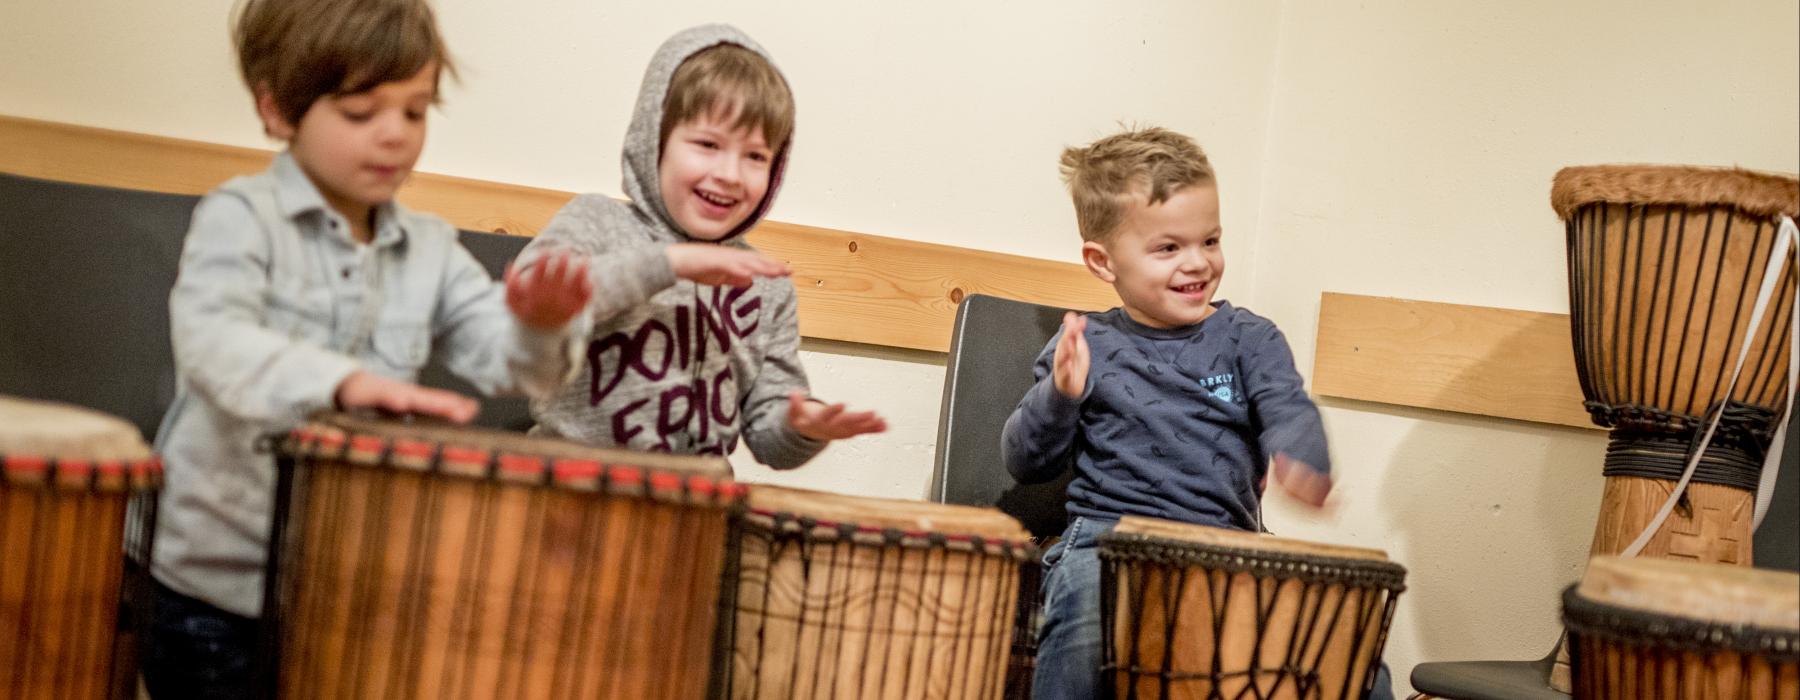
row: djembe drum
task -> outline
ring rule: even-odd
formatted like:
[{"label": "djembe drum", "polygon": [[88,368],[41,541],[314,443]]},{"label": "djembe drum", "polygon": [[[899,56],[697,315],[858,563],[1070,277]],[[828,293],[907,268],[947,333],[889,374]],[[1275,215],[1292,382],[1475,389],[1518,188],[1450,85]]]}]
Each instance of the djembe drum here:
[{"label": "djembe drum", "polygon": [[747,510],[734,528],[715,672],[715,694],[737,699],[869,698],[894,700],[920,698],[1000,698],[1007,670],[1021,562],[1036,555],[1021,524],[996,509],[856,497],[755,485],[746,497]]},{"label": "djembe drum", "polygon": [[[1576,369],[1593,421],[1612,430],[1604,468],[1606,481],[1592,554],[1620,554],[1649,524],[1674,491],[1705,422],[1717,413],[1720,422],[1677,509],[1643,548],[1641,554],[1741,564],[1751,562],[1753,503],[1765,454],[1787,400],[1796,273],[1791,260],[1784,261],[1768,311],[1755,328],[1748,327],[1760,282],[1774,252],[1780,217],[1800,211],[1800,181],[1790,177],[1735,170],[1669,166],[1596,166],[1565,168],[1555,176],[1552,206],[1566,223],[1571,315]],[[1746,343],[1747,355],[1735,384],[1732,371]]]},{"label": "djembe drum", "polygon": [[292,432],[283,448],[299,462],[286,472],[276,522],[282,527],[276,611],[280,630],[280,688],[283,697],[695,698],[705,692],[730,507],[743,496],[722,460],[628,453],[498,432],[328,416]]},{"label": "djembe drum", "polygon": [[1259,534],[1128,516],[1099,539],[1105,667],[1119,699],[1258,698],[1361,698],[1371,689],[1398,595],[1404,590],[1405,569],[1379,551],[1307,542]]},{"label": "djembe drum", "polygon": [[0,698],[102,698],[114,695],[116,679],[135,679],[134,657],[120,641],[119,616],[125,546],[141,561],[149,561],[149,527],[155,516],[152,507],[128,515],[128,504],[135,498],[151,500],[162,479],[161,465],[144,444],[137,429],[122,419],[71,406],[0,397]]},{"label": "djembe drum", "polygon": [[1563,619],[1571,638],[1574,697],[1602,700],[1668,699],[1673,700],[1800,700],[1800,576],[1791,573],[1676,560],[1598,557],[1591,561],[1582,580],[1563,593]]}]

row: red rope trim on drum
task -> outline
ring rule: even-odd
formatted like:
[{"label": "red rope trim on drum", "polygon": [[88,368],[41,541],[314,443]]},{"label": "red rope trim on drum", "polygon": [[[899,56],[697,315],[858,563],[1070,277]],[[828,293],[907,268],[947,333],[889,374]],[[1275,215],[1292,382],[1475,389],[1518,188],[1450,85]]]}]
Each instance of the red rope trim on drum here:
[{"label": "red rope trim on drum", "polygon": [[681,478],[674,474],[658,472],[652,472],[649,477],[649,482],[652,489],[663,491],[669,491],[680,490],[682,483]]},{"label": "red rope trim on drum", "polygon": [[655,493],[661,498],[673,497],[685,501],[701,500],[727,505],[741,501],[747,490],[732,481],[582,459],[550,458],[537,455],[502,453],[477,448],[437,444],[415,439],[387,437],[360,433],[348,436],[336,429],[314,426],[303,426],[290,431],[285,449],[297,456],[315,458],[340,458],[359,464],[418,468],[466,477],[503,479],[516,482],[520,480],[578,490]]},{"label": "red rope trim on drum", "polygon": [[596,460],[558,459],[553,461],[552,466],[553,475],[558,481],[585,479],[597,479],[604,473],[604,466]]},{"label": "red rope trim on drum", "polygon": [[50,460],[42,457],[21,455],[5,455],[3,464],[8,473],[25,472],[40,473],[45,471],[49,468]]},{"label": "red rope trim on drum", "polygon": [[643,471],[635,467],[620,465],[614,465],[609,467],[606,475],[607,481],[633,486],[642,486],[645,477]]},{"label": "red rope trim on drum", "polygon": [[313,431],[310,434],[311,443],[320,448],[336,450],[342,448],[345,443],[345,437],[342,433]]},{"label": "red rope trim on drum", "polygon": [[114,460],[96,461],[81,459],[61,459],[36,455],[6,454],[0,456],[0,473],[5,482],[26,485],[43,485],[102,492],[117,492],[152,489],[160,486],[163,468],[160,458],[155,456],[136,461]]},{"label": "red rope trim on drum", "polygon": [[441,450],[441,461],[474,467],[485,468],[488,464],[492,455],[489,451],[472,448],[444,445]]},{"label": "red rope trim on drum", "polygon": [[435,449],[433,444],[427,442],[407,439],[395,439],[392,443],[392,451],[397,456],[420,459],[430,459]]},{"label": "red rope trim on drum", "polygon": [[498,458],[498,465],[502,472],[518,475],[542,475],[545,469],[545,464],[543,459],[539,457],[505,454],[500,454]]}]

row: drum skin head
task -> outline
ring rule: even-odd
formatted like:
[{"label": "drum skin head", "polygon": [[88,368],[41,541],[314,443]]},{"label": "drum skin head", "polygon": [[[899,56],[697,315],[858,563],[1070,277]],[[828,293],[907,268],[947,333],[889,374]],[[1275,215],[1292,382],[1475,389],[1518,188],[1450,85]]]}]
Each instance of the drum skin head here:
[{"label": "drum skin head", "polygon": [[142,461],[152,456],[136,427],[122,419],[73,405],[20,399],[0,395],[0,455],[27,455],[68,460],[107,461]]},{"label": "drum skin head", "polygon": [[978,536],[1025,542],[1030,536],[1017,520],[995,509],[907,500],[862,497],[783,487],[756,485],[750,488],[746,500],[749,508],[754,511],[789,513],[827,521],[856,524],[864,527],[893,528],[905,531]]},{"label": "drum skin head", "polygon": [[1606,556],[1593,558],[1575,592],[1587,600],[1637,611],[1727,625],[1739,625],[1778,630],[1800,631],[1800,574],[1729,565],[1660,558]]},{"label": "drum skin head", "polygon": [[1113,531],[1122,534],[1134,534],[1222,547],[1348,559],[1387,561],[1388,557],[1384,551],[1372,549],[1312,542],[1257,533],[1127,515]]}]

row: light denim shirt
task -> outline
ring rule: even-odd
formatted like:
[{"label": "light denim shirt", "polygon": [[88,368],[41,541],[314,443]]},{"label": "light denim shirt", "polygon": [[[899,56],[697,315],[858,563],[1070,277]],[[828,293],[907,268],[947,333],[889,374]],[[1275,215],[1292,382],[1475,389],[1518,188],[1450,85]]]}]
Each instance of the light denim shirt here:
[{"label": "light denim shirt", "polygon": [[374,239],[367,245],[354,242],[347,221],[330,207],[290,154],[282,153],[265,173],[230,180],[201,200],[193,214],[169,304],[178,392],[159,429],[157,448],[168,468],[161,497],[152,570],[157,579],[173,589],[239,615],[259,616],[274,482],[273,457],[253,449],[259,436],[288,430],[312,412],[332,407],[338,383],[359,369],[406,381],[414,380],[434,346],[448,368],[484,392],[546,396],[570,374],[575,347],[568,330],[545,334],[518,324],[504,302],[504,290],[457,240],[457,231],[444,220],[387,203],[376,210]]}]

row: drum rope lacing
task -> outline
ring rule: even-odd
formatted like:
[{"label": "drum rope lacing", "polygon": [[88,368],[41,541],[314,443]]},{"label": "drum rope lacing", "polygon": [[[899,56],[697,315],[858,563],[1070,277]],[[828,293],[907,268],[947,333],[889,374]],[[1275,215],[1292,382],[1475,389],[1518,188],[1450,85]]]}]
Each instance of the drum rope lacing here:
[{"label": "drum rope lacing", "polygon": [[[1796,384],[1800,384],[1800,303],[1791,304],[1788,375],[1786,400],[1767,453],[1756,493],[1752,529],[1760,526],[1771,502],[1796,393]],[[1723,397],[1731,397],[1742,371],[1750,346],[1749,337],[1760,325],[1785,265],[1792,260],[1800,260],[1800,231],[1791,217],[1783,215],[1746,328],[1746,340],[1741,343],[1730,377],[1722,393]],[[1725,412],[1715,407],[1706,422],[1706,427],[1690,456],[1680,478],[1665,501],[1638,536],[1618,556],[1633,557],[1640,553],[1659,530],[1683,496],[1719,426]],[[1721,408],[1726,402],[1720,401],[1716,405]]]},{"label": "drum rope lacing", "polygon": [[[1682,436],[1665,434],[1615,430],[1609,440],[1603,472],[1604,477],[1639,477],[1673,482],[1680,479],[1687,459],[1697,447],[1698,431]],[[1763,463],[1746,450],[1732,445],[1721,445],[1717,439],[1709,446],[1694,474],[1694,480],[1701,483],[1721,485],[1752,492],[1757,490]]]},{"label": "drum rope lacing", "polygon": [[[1246,683],[1234,697],[1317,697],[1322,679],[1320,669],[1325,648],[1314,643],[1332,637],[1339,623],[1349,626],[1351,655],[1356,658],[1359,650],[1384,648],[1397,597],[1404,589],[1404,566],[1389,561],[1271,551],[1174,540],[1144,534],[1113,532],[1101,535],[1099,554],[1108,573],[1102,577],[1103,648],[1107,651],[1102,671],[1125,674],[1131,698],[1140,696],[1141,683],[1157,683],[1156,697],[1167,698],[1176,692],[1175,687],[1197,681],[1211,685],[1210,697],[1220,697],[1219,686],[1234,680]],[[1275,599],[1288,584],[1258,585],[1243,595],[1254,595],[1256,624],[1251,669],[1227,671],[1219,644],[1214,646],[1203,670],[1175,671],[1176,655],[1163,648],[1159,668],[1119,660],[1119,643],[1128,645],[1127,659],[1141,659],[1138,641],[1141,625],[1121,630],[1111,605],[1124,594],[1115,590],[1121,575],[1135,581],[1133,599],[1144,598],[1146,578],[1128,573],[1138,567],[1164,570],[1176,580],[1163,588],[1164,638],[1171,638],[1180,615],[1167,613],[1187,588],[1185,581],[1188,571],[1207,576],[1249,574],[1261,579],[1298,584],[1301,608],[1322,612],[1328,588],[1336,586],[1371,592],[1355,596],[1355,610],[1338,609],[1320,629],[1318,619],[1296,616],[1287,638],[1298,642],[1273,661],[1265,648]],[[1226,613],[1237,587],[1214,582],[1210,633],[1214,639],[1223,639]],[[1361,691],[1367,694],[1374,681],[1378,652],[1370,655],[1362,676]],[[1114,637],[1120,633],[1130,635],[1124,643]],[[1369,629],[1379,616],[1379,632]],[[1340,606],[1353,596],[1339,596]]]}]

